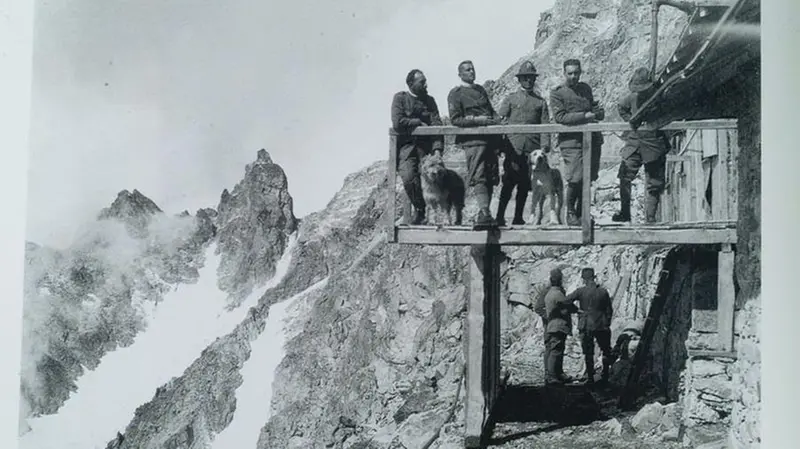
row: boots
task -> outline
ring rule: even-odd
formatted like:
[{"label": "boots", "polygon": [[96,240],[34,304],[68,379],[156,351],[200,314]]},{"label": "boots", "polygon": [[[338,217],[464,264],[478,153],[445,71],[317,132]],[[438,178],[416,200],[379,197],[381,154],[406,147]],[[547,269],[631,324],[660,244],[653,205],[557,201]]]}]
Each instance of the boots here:
[{"label": "boots", "polygon": [[586,384],[590,386],[594,384],[594,378],[595,374],[594,367],[594,356],[585,356],[585,363],[586,373],[587,377]]},{"label": "boots", "polygon": [[579,226],[580,224],[579,214],[576,209],[576,204],[580,195],[579,183],[568,183],[567,186],[566,198],[567,212],[567,224],[570,226]]},{"label": "boots", "polygon": [[478,230],[496,226],[497,225],[495,221],[492,217],[489,208],[489,204],[491,196],[491,187],[484,184],[479,184],[474,187],[474,193],[479,210],[475,219],[474,229]]},{"label": "boots", "polygon": [[518,188],[516,198],[514,218],[512,224],[515,225],[522,225],[526,224],[523,218],[523,213],[525,206],[527,198],[528,193],[526,189],[520,189],[518,185]]},{"label": "boots", "polygon": [[601,378],[604,383],[607,383],[609,379],[609,373],[611,365],[611,362],[609,357],[603,356],[602,358],[602,362],[603,366],[602,371]]},{"label": "boots", "polygon": [[617,222],[627,222],[631,220],[631,182],[626,180],[620,180],[620,188],[621,207],[619,212],[613,215],[612,221]]},{"label": "boots", "polygon": [[646,223],[656,223],[656,215],[659,203],[659,194],[655,193],[648,192],[646,200],[645,207]]},{"label": "boots", "polygon": [[513,186],[509,184],[503,184],[500,195],[498,208],[496,216],[496,221],[498,226],[506,226],[505,215],[506,209],[511,197]]},{"label": "boots", "polygon": [[[421,185],[419,179],[415,179],[403,183],[404,189],[410,203],[416,211],[414,218],[410,220],[410,224],[414,225],[418,225],[423,223],[425,219],[425,210],[426,206],[424,200]],[[410,208],[407,204],[404,209],[405,221],[409,222]]]}]

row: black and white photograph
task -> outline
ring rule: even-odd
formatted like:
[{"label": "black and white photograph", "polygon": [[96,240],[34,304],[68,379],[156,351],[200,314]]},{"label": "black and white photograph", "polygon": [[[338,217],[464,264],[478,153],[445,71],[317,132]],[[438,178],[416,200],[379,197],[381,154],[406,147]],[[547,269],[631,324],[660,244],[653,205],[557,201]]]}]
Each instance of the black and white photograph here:
[{"label": "black and white photograph", "polygon": [[647,449],[792,447],[762,444],[762,11],[761,0],[452,0],[385,2],[370,0],[259,2],[244,0],[35,0],[33,5],[30,107],[21,298],[17,441],[19,449]]}]

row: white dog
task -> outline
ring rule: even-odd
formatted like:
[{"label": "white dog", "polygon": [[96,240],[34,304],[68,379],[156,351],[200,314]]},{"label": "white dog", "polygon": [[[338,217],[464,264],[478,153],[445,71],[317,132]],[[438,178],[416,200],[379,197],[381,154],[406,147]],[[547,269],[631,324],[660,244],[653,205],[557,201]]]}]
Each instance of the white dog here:
[{"label": "white dog", "polygon": [[530,154],[531,171],[532,205],[530,222],[537,225],[541,224],[544,213],[545,200],[547,200],[549,207],[549,222],[552,224],[563,224],[562,215],[562,211],[564,191],[564,183],[560,172],[557,168],[550,168],[547,156],[543,150],[537,149]]}]

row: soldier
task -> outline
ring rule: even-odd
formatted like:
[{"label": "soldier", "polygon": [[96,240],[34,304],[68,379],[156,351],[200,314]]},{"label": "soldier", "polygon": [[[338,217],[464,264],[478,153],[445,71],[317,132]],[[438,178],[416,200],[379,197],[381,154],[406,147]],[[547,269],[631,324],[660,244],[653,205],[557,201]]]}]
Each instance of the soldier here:
[{"label": "soldier", "polygon": [[602,379],[605,383],[608,379],[610,366],[612,362],[611,348],[610,344],[611,334],[610,326],[612,317],[612,305],[608,291],[603,287],[598,285],[595,280],[595,274],[593,268],[583,268],[581,274],[584,285],[568,295],[567,300],[571,303],[578,301],[581,312],[579,316],[578,326],[586,367],[587,385],[594,385],[594,349],[596,340],[601,349],[603,370]]},{"label": "soldier", "polygon": [[[578,125],[604,120],[604,111],[594,99],[591,87],[587,84],[579,81],[582,73],[581,64],[577,59],[568,59],[563,64],[565,82],[551,91],[550,101],[554,118],[557,123],[565,125]],[[564,176],[567,183],[566,199],[568,216],[567,223],[572,226],[579,225],[582,210],[583,138],[582,132],[576,133],[559,133],[558,142],[565,168]],[[592,137],[591,181],[596,180],[599,172],[600,157],[603,138],[602,133],[594,132]]]},{"label": "soldier", "polygon": [[[660,197],[665,185],[666,156],[670,149],[670,144],[666,134],[662,131],[626,131],[622,136],[625,141],[625,145],[621,151],[622,161],[619,168],[618,175],[620,183],[621,210],[611,218],[617,222],[631,221],[631,184],[636,177],[640,168],[644,164],[646,177],[647,195],[645,206],[646,220],[649,223],[655,222],[657,209]],[[629,81],[629,89],[631,93],[625,96],[618,104],[619,114],[623,120],[629,121],[640,105],[653,93],[654,87],[649,71],[645,68],[637,68]]]},{"label": "soldier", "polygon": [[397,142],[398,151],[397,170],[409,200],[417,211],[411,224],[422,224],[425,219],[425,204],[422,192],[419,170],[419,164],[422,157],[433,152],[442,153],[444,145],[444,139],[440,136],[411,136],[410,134],[417,126],[442,126],[436,100],[427,93],[427,81],[423,71],[414,68],[407,74],[406,81],[408,91],[399,92],[394,95],[391,108],[391,114],[393,129],[398,133]]},{"label": "soldier", "polygon": [[563,286],[563,275],[560,269],[556,268],[550,272],[550,280],[551,286],[545,297],[547,320],[546,337],[545,342],[547,363],[546,364],[546,384],[560,384],[570,382],[571,378],[563,373],[563,362],[566,340],[567,336],[572,333],[572,327],[571,314],[578,311],[577,307],[565,297]]},{"label": "soldier", "polygon": [[[505,211],[515,185],[517,189],[514,218],[511,224],[520,225],[525,224],[522,218],[523,211],[531,185],[531,176],[528,158],[533,151],[540,148],[549,153],[549,135],[529,134],[522,134],[509,136],[510,146],[506,146],[506,152],[504,160],[504,172],[496,220],[499,226],[505,226]],[[538,74],[533,63],[525,60],[520,67],[516,76],[522,88],[503,99],[498,114],[503,120],[504,124],[535,124],[550,123],[547,102],[533,90]],[[545,145],[540,144],[540,137],[545,138]]]},{"label": "soldier", "polygon": [[[467,167],[467,184],[471,187],[479,209],[474,222],[476,228],[497,226],[491,215],[489,207],[493,187],[499,183],[499,175],[497,153],[501,140],[499,136],[485,135],[458,135],[454,141],[464,149]],[[475,70],[472,61],[462,61],[457,68],[462,84],[453,88],[448,94],[449,115],[453,125],[459,127],[470,127],[494,125],[499,124],[499,118],[491,104],[487,93],[483,87],[475,83]]]}]

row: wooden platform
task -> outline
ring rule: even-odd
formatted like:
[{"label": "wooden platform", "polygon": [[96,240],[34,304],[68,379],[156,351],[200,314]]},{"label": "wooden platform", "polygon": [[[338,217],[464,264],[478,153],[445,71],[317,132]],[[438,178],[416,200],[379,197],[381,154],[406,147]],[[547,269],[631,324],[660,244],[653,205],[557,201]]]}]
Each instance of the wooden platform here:
[{"label": "wooden platform", "polygon": [[595,224],[587,236],[580,226],[537,226],[529,225],[500,227],[496,229],[476,231],[470,226],[418,226],[400,225],[395,228],[397,243],[404,244],[444,245],[481,245],[486,244],[509,245],[579,245],[588,244],[611,245],[652,244],[732,244],[737,241],[736,223],[732,221],[720,222],[657,224]]}]

